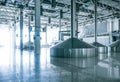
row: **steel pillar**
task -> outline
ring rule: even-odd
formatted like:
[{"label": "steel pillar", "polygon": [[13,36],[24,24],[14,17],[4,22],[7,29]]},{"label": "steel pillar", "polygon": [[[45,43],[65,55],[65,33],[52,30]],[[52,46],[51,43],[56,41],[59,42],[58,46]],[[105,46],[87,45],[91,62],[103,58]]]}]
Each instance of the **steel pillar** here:
[{"label": "steel pillar", "polygon": [[35,0],[35,34],[34,38],[35,48],[35,53],[36,55],[40,55],[40,51],[41,47],[40,44],[41,46],[40,37],[40,8],[41,10],[40,5],[41,7],[40,3],[41,5],[40,1],[42,0]]},{"label": "steel pillar", "polygon": [[94,2],[95,6],[94,4],[95,11],[95,15],[94,13],[95,17],[95,42],[97,42],[97,0],[95,0],[95,4]]},{"label": "steel pillar", "polygon": [[47,34],[47,24],[45,27],[46,30],[45,35],[45,42],[46,46],[48,44],[47,41],[47,37],[48,39]]},{"label": "steel pillar", "polygon": [[30,17],[29,15],[28,22],[28,35],[29,47],[30,50],[30,45],[31,39],[30,38],[31,34],[30,36],[31,29],[30,22]]},{"label": "steel pillar", "polygon": [[21,7],[20,12],[20,50],[23,50],[23,9]]},{"label": "steel pillar", "polygon": [[13,34],[13,38],[14,50],[16,49],[16,20],[15,18],[14,23]]},{"label": "steel pillar", "polygon": [[[71,0],[71,38],[76,37],[76,5],[75,0]],[[73,48],[73,40],[71,40],[71,48]]]},{"label": "steel pillar", "polygon": [[61,40],[61,33],[60,35],[61,27],[61,18],[60,16],[59,23],[59,40]]},{"label": "steel pillar", "polygon": [[71,38],[75,37],[76,31],[76,7],[75,0],[71,0]]},{"label": "steel pillar", "polygon": [[76,16],[76,32],[75,35],[77,39],[78,37],[78,16]]}]

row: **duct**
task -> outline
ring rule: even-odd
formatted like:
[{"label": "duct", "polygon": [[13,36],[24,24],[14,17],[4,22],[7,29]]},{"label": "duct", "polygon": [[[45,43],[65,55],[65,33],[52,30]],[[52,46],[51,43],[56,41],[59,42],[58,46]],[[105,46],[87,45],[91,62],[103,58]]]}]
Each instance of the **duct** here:
[{"label": "duct", "polygon": [[112,52],[120,52],[120,40],[118,40],[109,45],[111,53]]}]

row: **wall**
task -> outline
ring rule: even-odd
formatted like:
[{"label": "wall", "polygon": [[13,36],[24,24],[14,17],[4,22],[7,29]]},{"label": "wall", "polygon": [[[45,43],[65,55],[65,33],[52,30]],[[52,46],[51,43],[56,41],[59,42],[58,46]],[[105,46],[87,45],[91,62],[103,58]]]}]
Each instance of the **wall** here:
[{"label": "wall", "polygon": [[[104,22],[99,22],[97,25],[97,34],[106,33],[107,31],[107,21],[102,21]],[[95,28],[94,24],[90,25],[85,26],[85,35],[93,35],[94,33]]]},{"label": "wall", "polygon": [[[98,42],[105,45],[109,45],[109,36],[99,36],[97,39]],[[93,43],[94,41],[94,37],[90,37],[86,38],[83,38],[83,42],[84,41],[88,43]]]}]

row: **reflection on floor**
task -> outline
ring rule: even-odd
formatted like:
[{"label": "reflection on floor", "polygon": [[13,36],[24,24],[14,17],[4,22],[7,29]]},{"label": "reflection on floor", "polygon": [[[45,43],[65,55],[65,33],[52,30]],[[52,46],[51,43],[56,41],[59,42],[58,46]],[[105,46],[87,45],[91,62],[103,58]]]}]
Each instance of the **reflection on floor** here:
[{"label": "reflection on floor", "polygon": [[21,52],[18,50],[14,50],[5,48],[1,47],[3,48],[0,48],[0,82],[120,82],[120,53],[108,54],[99,54],[99,56],[98,57],[84,58],[50,58],[49,55],[49,49],[47,49],[43,48],[40,56],[38,55],[34,55],[34,52],[32,51],[25,51]]}]

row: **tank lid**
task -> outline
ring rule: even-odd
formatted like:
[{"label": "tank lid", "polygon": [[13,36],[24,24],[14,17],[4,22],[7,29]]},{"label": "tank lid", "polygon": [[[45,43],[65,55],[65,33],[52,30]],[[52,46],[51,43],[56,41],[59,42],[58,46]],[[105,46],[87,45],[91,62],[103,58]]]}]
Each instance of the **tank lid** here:
[{"label": "tank lid", "polygon": [[72,49],[81,48],[94,48],[96,47],[83,41],[76,38],[70,38],[66,40],[60,43],[59,43],[56,45],[50,48],[56,48],[69,49],[74,48]]},{"label": "tank lid", "polygon": [[111,47],[119,46],[120,44],[120,40],[118,40],[114,42],[109,45]]},{"label": "tank lid", "polygon": [[106,47],[106,46],[102,44],[97,42],[95,42],[91,43],[91,44],[97,47]]}]

